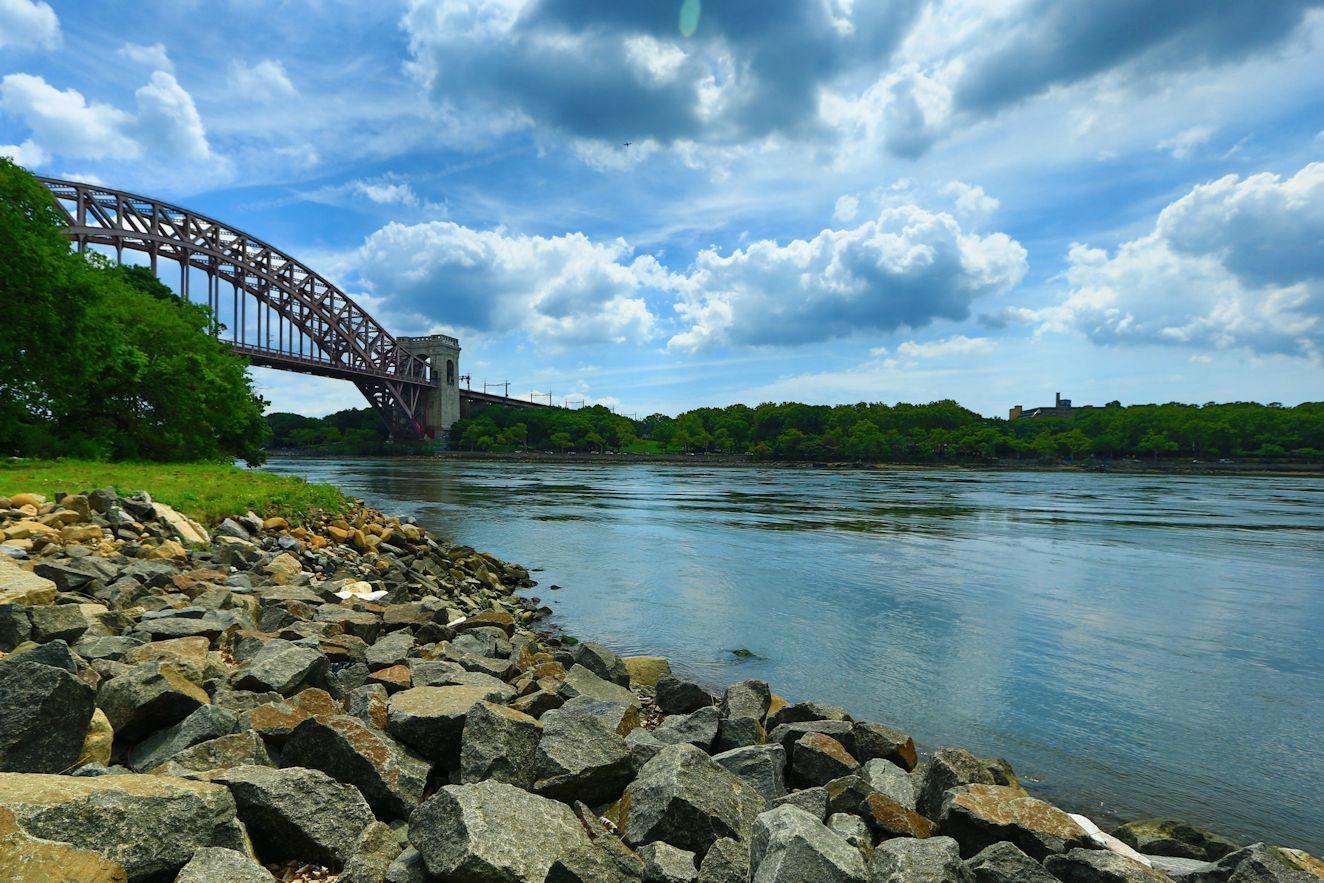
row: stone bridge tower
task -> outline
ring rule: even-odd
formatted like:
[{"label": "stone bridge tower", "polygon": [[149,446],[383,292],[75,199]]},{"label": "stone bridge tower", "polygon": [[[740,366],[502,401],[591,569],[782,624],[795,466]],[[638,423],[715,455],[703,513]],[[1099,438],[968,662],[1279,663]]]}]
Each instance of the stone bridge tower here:
[{"label": "stone bridge tower", "polygon": [[427,393],[427,403],[425,411],[425,425],[428,430],[439,435],[445,432],[460,418],[459,365],[460,345],[455,337],[438,334],[418,337],[398,337],[397,341],[410,352],[427,360],[431,367],[432,375],[438,379],[439,385]]}]

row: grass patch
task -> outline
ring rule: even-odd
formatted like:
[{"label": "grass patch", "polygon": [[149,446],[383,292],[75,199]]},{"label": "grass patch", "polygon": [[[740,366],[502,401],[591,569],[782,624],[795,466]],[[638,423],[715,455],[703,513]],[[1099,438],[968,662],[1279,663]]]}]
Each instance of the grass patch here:
[{"label": "grass patch", "polygon": [[156,499],[207,525],[250,510],[264,516],[280,515],[292,521],[302,521],[312,510],[343,511],[348,508],[348,500],[336,487],[219,463],[112,463],[72,460],[20,460],[0,463],[0,496],[32,491],[53,498],[56,492],[78,492],[110,486],[125,495],[145,490]]}]

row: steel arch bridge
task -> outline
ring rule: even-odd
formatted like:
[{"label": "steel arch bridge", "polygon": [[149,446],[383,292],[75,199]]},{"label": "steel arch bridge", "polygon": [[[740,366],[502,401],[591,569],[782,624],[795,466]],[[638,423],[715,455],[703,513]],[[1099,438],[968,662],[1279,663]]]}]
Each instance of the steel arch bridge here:
[{"label": "steel arch bridge", "polygon": [[[421,439],[447,427],[427,425],[429,399],[443,382],[426,357],[409,351],[366,311],[332,283],[277,248],[211,218],[161,201],[92,184],[40,177],[67,219],[66,233],[80,253],[92,245],[113,248],[118,263],[126,249],[147,254],[154,273],[161,258],[179,264],[179,295],[192,301],[194,283],[200,282],[213,318],[213,334],[257,365],[353,381],[386,422],[394,439]],[[446,337],[457,353],[458,342]]]}]

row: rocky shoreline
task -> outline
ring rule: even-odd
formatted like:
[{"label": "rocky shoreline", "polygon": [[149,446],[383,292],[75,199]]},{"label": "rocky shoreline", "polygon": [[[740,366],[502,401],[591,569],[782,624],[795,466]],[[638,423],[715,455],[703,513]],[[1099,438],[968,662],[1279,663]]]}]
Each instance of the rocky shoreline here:
[{"label": "rocky shoreline", "polygon": [[237,514],[209,530],[145,496],[127,499],[108,489],[44,498],[30,493],[0,499],[0,881],[205,881],[338,880],[342,883],[421,883],[425,881],[616,881],[966,883],[1148,881],[1308,883],[1324,876],[1324,863],[1298,850],[1262,844],[1242,845],[1172,820],[1133,821],[1109,833],[1024,792],[1008,762],[947,747],[922,757],[906,733],[817,702],[786,703],[761,681],[742,681],[717,694],[674,676],[663,657],[619,657],[600,644],[575,642],[538,626],[548,610],[515,593],[534,585],[526,569],[433,537],[416,524],[365,508],[300,524]]}]

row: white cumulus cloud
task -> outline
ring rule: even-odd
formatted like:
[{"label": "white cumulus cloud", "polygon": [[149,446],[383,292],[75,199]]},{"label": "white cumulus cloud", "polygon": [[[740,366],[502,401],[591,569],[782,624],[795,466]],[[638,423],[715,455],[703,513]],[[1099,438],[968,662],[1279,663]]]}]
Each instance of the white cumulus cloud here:
[{"label": "white cumulus cloud", "polygon": [[908,205],[884,209],[877,217],[851,229],[825,229],[812,239],[787,242],[761,241],[724,256],[711,249],[699,253],[694,273],[685,280],[677,309],[688,327],[670,339],[670,347],[691,350],[714,344],[759,345],[800,344],[850,336],[862,332],[924,327],[937,319],[966,319],[975,299],[1007,290],[1019,282],[1027,270],[1026,249],[1002,232],[980,236],[965,232],[953,216]]},{"label": "white cumulus cloud", "polygon": [[390,311],[426,317],[459,327],[489,333],[521,331],[538,343],[553,347],[579,344],[640,342],[652,337],[654,317],[645,300],[645,291],[670,284],[667,274],[651,256],[635,256],[626,241],[595,242],[580,233],[543,237],[471,229],[451,222],[439,221],[415,225],[389,224],[369,236],[358,253],[359,270]]},{"label": "white cumulus cloud", "polygon": [[1079,244],[1071,247],[1066,277],[1071,287],[1062,303],[1042,313],[1044,330],[1079,330],[1100,343],[1161,343],[1218,349],[1243,348],[1260,353],[1276,353],[1318,358],[1324,338],[1324,175],[1324,163],[1312,163],[1286,179],[1276,174],[1232,175],[1196,187],[1161,211],[1151,234],[1124,243],[1113,253]]},{"label": "white cumulus cloud", "polygon": [[133,116],[110,105],[86,101],[82,94],[73,89],[59,90],[40,77],[22,73],[6,75],[0,82],[0,107],[8,114],[23,121],[33,133],[32,142],[47,152],[83,158],[133,158],[139,155],[139,146],[131,135]]},{"label": "white cumulus cloud", "polygon": [[202,122],[191,96],[167,71],[154,71],[148,83],[135,92],[137,111],[135,115],[107,104],[87,101],[76,89],[59,90],[38,76],[22,73],[6,75],[0,82],[0,109],[27,125],[33,135],[20,146],[29,154],[45,159],[51,156],[86,159],[138,159],[144,157],[159,162],[198,162],[213,158]]},{"label": "white cumulus cloud", "polygon": [[137,131],[145,147],[163,157],[199,162],[210,159],[211,153],[202,121],[192,97],[177,81],[173,75],[165,71],[155,71],[148,84],[138,89],[135,94],[138,106]]},{"label": "white cumulus cloud", "polygon": [[61,35],[58,17],[48,3],[29,0],[0,0],[0,48],[53,49],[60,45]]}]

